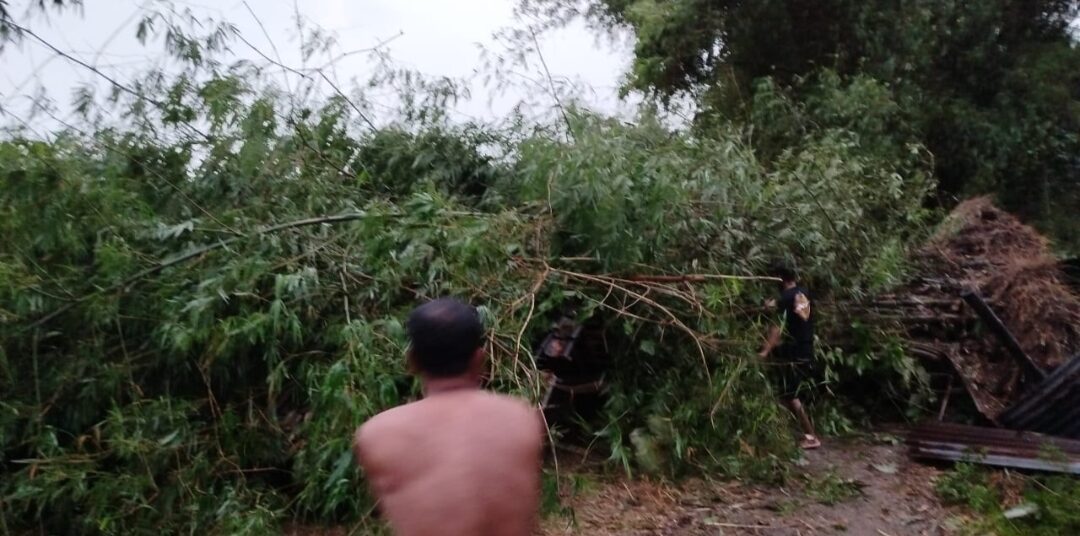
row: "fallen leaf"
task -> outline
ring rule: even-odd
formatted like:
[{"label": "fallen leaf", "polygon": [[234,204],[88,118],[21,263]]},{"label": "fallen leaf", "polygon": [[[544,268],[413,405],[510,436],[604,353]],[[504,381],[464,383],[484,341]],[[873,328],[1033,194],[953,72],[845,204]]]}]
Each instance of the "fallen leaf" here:
[{"label": "fallen leaf", "polygon": [[1016,519],[1025,517],[1037,513],[1039,509],[1038,505],[1031,503],[1024,503],[1009,509],[1004,512],[1003,515],[1006,519]]},{"label": "fallen leaf", "polygon": [[871,464],[871,467],[880,472],[886,474],[896,474],[898,471],[898,466],[894,463],[882,463],[880,464]]}]

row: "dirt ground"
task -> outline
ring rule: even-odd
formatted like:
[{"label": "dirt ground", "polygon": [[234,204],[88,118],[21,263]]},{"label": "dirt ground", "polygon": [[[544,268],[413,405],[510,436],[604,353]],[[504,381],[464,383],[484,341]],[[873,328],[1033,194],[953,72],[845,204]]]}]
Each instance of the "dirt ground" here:
[{"label": "dirt ground", "polygon": [[783,486],[762,486],[731,482],[709,482],[694,480],[674,485],[640,480],[630,481],[618,478],[590,477],[574,495],[562,498],[568,512],[545,520],[541,534],[548,536],[572,534],[605,535],[748,535],[803,536],[833,534],[880,536],[938,535],[952,534],[957,524],[958,515],[941,505],[934,493],[933,484],[941,470],[908,460],[903,447],[894,441],[868,440],[829,440],[821,450],[808,452],[795,469],[789,483]]},{"label": "dirt ground", "polygon": [[[821,450],[807,452],[792,470],[792,476],[786,485],[753,485],[736,482],[713,482],[697,479],[672,484],[642,479],[629,480],[619,475],[601,475],[579,468],[564,472],[563,513],[545,517],[538,536],[588,535],[593,536],[700,536],[760,535],[781,536],[850,535],[857,536],[934,536],[955,534],[964,515],[942,505],[934,493],[934,482],[943,470],[909,460],[902,444],[884,435],[873,439],[826,439]],[[289,526],[283,533],[290,536],[347,536],[372,533],[376,521],[350,527]],[[574,461],[561,457],[567,466]]]}]

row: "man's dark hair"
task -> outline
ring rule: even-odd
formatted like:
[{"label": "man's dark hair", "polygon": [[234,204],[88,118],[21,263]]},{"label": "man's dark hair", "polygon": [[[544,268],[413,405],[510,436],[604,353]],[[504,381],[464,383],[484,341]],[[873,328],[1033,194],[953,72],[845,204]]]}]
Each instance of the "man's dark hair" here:
[{"label": "man's dark hair", "polygon": [[473,307],[454,299],[443,298],[431,301],[414,309],[407,319],[406,327],[410,342],[410,351],[414,363],[421,373],[434,377],[451,377],[461,375],[467,371],[473,356],[482,343],[483,335],[483,327],[477,310]]},{"label": "man's dark hair", "polygon": [[780,278],[783,283],[798,282],[798,277],[794,268],[787,264],[783,263],[776,263],[771,267],[770,271],[773,276]]}]

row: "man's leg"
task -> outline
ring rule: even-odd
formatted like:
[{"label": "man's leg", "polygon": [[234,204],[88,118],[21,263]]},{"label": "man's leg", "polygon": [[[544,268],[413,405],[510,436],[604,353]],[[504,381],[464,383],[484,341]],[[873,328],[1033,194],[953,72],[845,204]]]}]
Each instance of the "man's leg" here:
[{"label": "man's leg", "polygon": [[797,397],[792,396],[791,398],[786,397],[781,400],[781,404],[791,412],[795,417],[802,432],[803,436],[799,443],[800,448],[807,449],[815,449],[820,447],[820,441],[817,437],[811,421],[805,410],[805,407]]},{"label": "man's leg", "polygon": [[816,446],[821,445],[817,439],[815,430],[809,417],[804,407],[799,398],[793,398],[790,402],[791,411],[795,414],[802,430],[806,437],[804,443]]},{"label": "man's leg", "polygon": [[[782,406],[788,409],[796,419],[804,435],[799,445],[803,448],[818,448],[820,444],[812,425],[803,405],[797,396],[809,377],[807,373],[805,364],[797,361],[781,361],[772,368],[771,377],[774,383],[774,387],[780,392],[779,400]],[[776,354],[779,359],[786,359],[794,353],[791,348],[782,346],[778,348]]]},{"label": "man's leg", "polygon": [[799,393],[812,384],[813,370],[812,360],[798,360],[792,367],[794,390],[791,395],[789,404],[792,412],[795,416],[804,435],[799,446],[804,449],[812,449],[820,447],[820,442],[817,437],[816,432],[803,404],[799,398]]}]

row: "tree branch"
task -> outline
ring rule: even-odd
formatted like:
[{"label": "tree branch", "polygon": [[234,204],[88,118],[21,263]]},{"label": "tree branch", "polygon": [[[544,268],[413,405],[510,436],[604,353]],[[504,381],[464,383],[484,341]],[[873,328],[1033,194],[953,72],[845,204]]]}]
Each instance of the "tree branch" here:
[{"label": "tree branch", "polygon": [[568,137],[572,139],[576,137],[573,130],[572,124],[559,96],[552,76],[541,50],[535,30],[530,27],[529,29],[539,59],[543,68],[550,90],[552,96],[568,129]]}]

